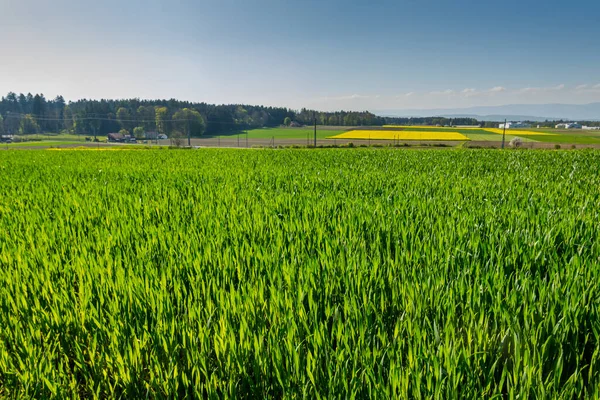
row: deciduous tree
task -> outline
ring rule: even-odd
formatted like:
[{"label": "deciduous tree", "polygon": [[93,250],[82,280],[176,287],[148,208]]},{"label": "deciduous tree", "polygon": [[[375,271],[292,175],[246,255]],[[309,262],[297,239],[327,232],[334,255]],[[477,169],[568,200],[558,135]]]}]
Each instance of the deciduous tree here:
[{"label": "deciduous tree", "polygon": [[120,107],[117,111],[117,119],[121,128],[129,132],[132,126],[131,117],[129,110],[123,107]]},{"label": "deciduous tree", "polygon": [[155,110],[155,123],[157,130],[160,134],[164,134],[167,135],[168,133],[168,129],[166,120],[167,118],[168,111],[167,107],[156,107]]},{"label": "deciduous tree", "polygon": [[144,127],[140,126],[133,128],[133,133],[136,138],[144,138],[145,131]]},{"label": "deciduous tree", "polygon": [[35,119],[32,115],[28,114],[21,119],[19,130],[19,134],[34,134],[39,133],[40,129]]},{"label": "deciduous tree", "polygon": [[173,116],[174,123],[178,130],[185,133],[185,135],[197,136],[201,136],[204,132],[206,126],[203,118],[199,112],[195,110],[187,108],[177,111]]},{"label": "deciduous tree", "polygon": [[155,108],[151,106],[140,106],[137,110],[138,125],[144,128],[146,132],[152,131],[156,130],[156,123]]}]

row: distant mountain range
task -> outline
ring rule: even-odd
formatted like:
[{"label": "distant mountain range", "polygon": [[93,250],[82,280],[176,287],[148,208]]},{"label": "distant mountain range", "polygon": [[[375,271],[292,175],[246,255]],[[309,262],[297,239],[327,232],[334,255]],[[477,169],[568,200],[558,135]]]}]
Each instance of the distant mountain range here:
[{"label": "distant mountain range", "polygon": [[447,117],[469,117],[484,121],[501,121],[505,119],[512,121],[521,121],[570,120],[576,121],[581,120],[595,121],[600,120],[600,102],[585,104],[514,104],[498,106],[482,106],[465,108],[431,109],[389,110],[378,110],[373,112],[378,115],[392,117],[430,117],[434,116]]}]

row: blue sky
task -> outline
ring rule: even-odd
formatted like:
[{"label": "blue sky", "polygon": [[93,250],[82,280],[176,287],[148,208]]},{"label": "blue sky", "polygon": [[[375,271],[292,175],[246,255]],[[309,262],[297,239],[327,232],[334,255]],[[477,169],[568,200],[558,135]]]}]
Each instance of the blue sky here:
[{"label": "blue sky", "polygon": [[244,103],[316,108],[325,110],[342,109],[364,110],[453,107],[518,103],[581,103],[600,101],[600,30],[600,1],[540,1],[536,0],[376,1],[305,0],[301,2],[266,0],[245,1],[223,0],[176,1],[0,0],[0,92],[43,92],[48,98],[62,93],[67,99],[90,98],[173,98],[214,103]]}]

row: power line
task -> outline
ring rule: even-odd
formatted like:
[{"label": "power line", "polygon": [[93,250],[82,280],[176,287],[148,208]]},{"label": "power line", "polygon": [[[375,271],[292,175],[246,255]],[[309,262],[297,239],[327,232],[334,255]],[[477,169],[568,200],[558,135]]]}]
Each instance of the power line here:
[{"label": "power line", "polygon": [[[147,123],[156,123],[157,119],[114,119],[106,117],[97,117],[93,116],[79,117],[75,115],[72,117],[73,121],[95,121],[124,122]],[[9,118],[20,119],[29,116],[33,117],[37,121],[58,121],[63,122],[69,120],[69,117],[65,118],[40,117],[33,114],[20,114],[11,112],[7,114],[5,118]],[[214,123],[236,125],[246,125],[243,123],[215,120],[204,120],[208,123]],[[161,119],[157,122],[187,122],[191,119]]]},{"label": "power line", "polygon": [[[151,122],[155,123],[156,119],[149,120],[137,119],[113,119],[106,117],[87,117],[89,116],[84,117],[72,116],[74,121],[99,120],[103,121],[124,122]],[[6,118],[23,118],[27,116],[30,116],[36,119],[36,121],[63,121],[70,118],[62,118],[42,117],[36,116],[32,114],[19,114],[11,113],[7,114]],[[189,119],[160,119],[159,122],[184,122]]]}]

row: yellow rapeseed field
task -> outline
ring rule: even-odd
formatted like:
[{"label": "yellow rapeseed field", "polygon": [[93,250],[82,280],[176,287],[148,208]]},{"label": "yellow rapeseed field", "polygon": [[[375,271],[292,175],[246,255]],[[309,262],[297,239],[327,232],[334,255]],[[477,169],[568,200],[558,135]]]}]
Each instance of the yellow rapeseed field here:
[{"label": "yellow rapeseed field", "polygon": [[436,129],[458,130],[479,130],[483,128],[477,127],[447,127],[443,126],[423,125],[383,125],[384,128],[391,128],[414,129],[430,129],[432,128],[438,130]]},{"label": "yellow rapeseed field", "polygon": [[[517,135],[540,136],[552,136],[557,134],[537,131],[524,130],[506,129],[506,134],[512,135],[513,136]],[[495,128],[484,128],[484,130],[490,132],[494,133],[501,134],[503,133],[503,129]]]},{"label": "yellow rapeseed field", "polygon": [[421,131],[412,131],[408,130],[398,131],[372,130],[352,130],[341,134],[329,137],[331,139],[359,139],[368,140],[366,139],[378,140],[382,139],[387,140],[423,140],[446,141],[466,141],[471,140],[463,134],[456,132],[443,132]]}]

